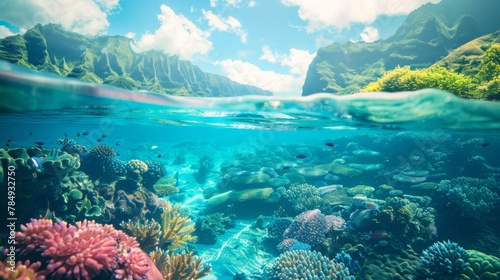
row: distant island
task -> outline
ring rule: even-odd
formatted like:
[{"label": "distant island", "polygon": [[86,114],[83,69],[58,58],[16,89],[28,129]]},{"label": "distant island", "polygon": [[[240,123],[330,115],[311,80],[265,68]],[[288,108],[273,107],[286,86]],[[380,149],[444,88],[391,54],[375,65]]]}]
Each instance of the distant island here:
[{"label": "distant island", "polygon": [[479,98],[500,99],[500,22],[497,15],[500,10],[500,0],[443,0],[437,4],[427,4],[410,13],[394,35],[385,40],[368,43],[361,42],[335,43],[320,49],[309,67],[303,88],[303,96],[321,92],[333,93],[340,95],[366,91],[395,91],[416,90],[429,87],[444,89],[465,98]]},{"label": "distant island", "polygon": [[14,35],[0,40],[0,59],[33,69],[54,73],[66,77],[71,77],[94,83],[106,84],[131,90],[145,90],[159,93],[180,96],[218,97],[249,95],[272,95],[272,92],[255,87],[235,82],[224,76],[204,72],[198,67],[187,61],[181,60],[176,56],[171,56],[155,51],[150,51],[143,53],[135,53],[130,46],[131,40],[121,36],[104,36],[91,38],[75,33],[63,30],[61,26],[52,24],[44,25],[39,24],[33,28],[28,30],[22,35]]}]

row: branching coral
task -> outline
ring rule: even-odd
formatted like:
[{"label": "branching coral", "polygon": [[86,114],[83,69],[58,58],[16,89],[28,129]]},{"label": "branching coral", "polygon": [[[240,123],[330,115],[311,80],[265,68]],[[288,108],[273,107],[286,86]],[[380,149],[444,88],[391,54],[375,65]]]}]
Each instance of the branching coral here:
[{"label": "branching coral", "polygon": [[196,237],[191,235],[195,230],[194,225],[188,217],[180,213],[178,205],[173,206],[169,203],[166,203],[165,207],[162,207],[161,222],[159,223],[152,219],[144,223],[128,221],[121,224],[125,231],[140,240],[141,248],[147,252],[151,251],[156,247],[168,246],[168,250],[174,251],[183,247],[186,243],[195,241]]},{"label": "branching coral", "polygon": [[11,280],[45,280],[45,271],[38,271],[41,265],[41,262],[30,263],[29,259],[28,261],[24,262],[18,261],[15,266],[11,268],[10,265],[0,261],[0,279]]},{"label": "branching coral", "polygon": [[210,273],[211,269],[210,265],[203,265],[201,258],[194,256],[192,252],[184,252],[176,255],[170,254],[161,249],[157,249],[150,254],[150,257],[155,265],[158,267],[165,280],[190,279],[200,279],[206,276]]},{"label": "branching coral", "polygon": [[447,193],[445,194],[450,200],[459,210],[462,216],[466,217],[470,217],[478,219],[482,219],[489,216],[489,214],[498,203],[500,199],[499,195],[495,192],[496,185],[495,181],[487,179],[481,179],[465,177],[460,177],[450,180],[444,180],[439,183],[438,187],[438,191]]},{"label": "branching coral", "polygon": [[141,223],[137,221],[133,221],[129,220],[127,222],[123,221],[120,225],[124,231],[139,240],[140,247],[146,252],[151,252],[159,243],[159,237],[161,234],[161,228],[160,224],[153,219],[152,219],[145,223]]},{"label": "branching coral", "polygon": [[467,255],[464,249],[456,243],[448,241],[437,242],[422,252],[421,261],[421,265],[429,270],[430,275],[435,279],[457,279],[466,269],[469,265]]},{"label": "branching coral", "polygon": [[33,219],[30,223],[21,226],[21,231],[16,234],[16,240],[20,248],[20,256],[37,256],[43,259],[46,269],[45,273],[49,276],[58,279],[63,277],[73,279],[80,279],[84,280],[93,279],[102,272],[114,273],[115,279],[143,279],[157,275],[158,270],[154,267],[148,257],[138,246],[136,240],[130,237],[123,232],[115,229],[110,225],[103,225],[88,221],[78,222],[73,226],[61,221],[55,222],[43,219]]}]

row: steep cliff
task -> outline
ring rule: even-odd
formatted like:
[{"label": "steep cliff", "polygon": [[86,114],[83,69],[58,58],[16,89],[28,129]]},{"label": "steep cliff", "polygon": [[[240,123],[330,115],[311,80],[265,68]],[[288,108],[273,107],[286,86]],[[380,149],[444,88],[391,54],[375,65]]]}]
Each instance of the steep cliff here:
[{"label": "steep cliff", "polygon": [[187,61],[181,60],[176,56],[169,56],[156,51],[151,51],[143,53],[136,53],[131,49],[130,39],[119,36],[108,36],[89,38],[76,33],[68,32],[56,25],[38,25],[21,35],[10,36],[0,41],[0,58],[7,61],[34,69],[55,73],[62,76],[73,77],[91,82],[107,84],[132,90],[146,90],[173,95],[196,96],[210,96],[273,95],[270,91],[251,86],[239,84],[223,76],[204,72],[198,67]]}]

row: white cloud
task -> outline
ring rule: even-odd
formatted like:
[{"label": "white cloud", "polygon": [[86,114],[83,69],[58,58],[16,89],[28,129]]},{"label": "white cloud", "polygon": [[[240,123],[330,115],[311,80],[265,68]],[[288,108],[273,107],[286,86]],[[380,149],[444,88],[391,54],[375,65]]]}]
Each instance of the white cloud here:
[{"label": "white cloud", "polygon": [[245,0],[219,0],[210,0],[210,7],[216,7],[218,2],[220,2],[220,5],[223,6],[227,6],[235,8],[241,8],[246,6],[250,7],[254,7],[256,4],[254,0],[249,0],[251,1]]},{"label": "white cloud", "polygon": [[279,62],[281,66],[286,66],[290,68],[289,73],[293,75],[297,76],[301,78],[305,78],[308,68],[314,57],[316,53],[310,53],[306,50],[301,50],[293,48],[290,49],[288,54],[273,53],[267,45],[265,45],[261,48],[263,53],[259,59],[264,60],[274,63]]},{"label": "white cloud", "polygon": [[291,93],[300,94],[300,89],[302,85],[302,80],[298,79],[292,75],[279,74],[273,71],[265,71],[253,64],[239,60],[226,59],[226,60],[216,62],[216,64],[220,65],[226,76],[232,80],[243,84],[255,86],[264,89],[272,91],[274,93]]},{"label": "white cloud", "polygon": [[330,27],[345,28],[349,27],[351,23],[360,23],[369,24],[375,21],[379,15],[405,15],[416,9],[422,5],[430,2],[436,3],[442,0],[318,0],[314,1],[306,0],[281,0],[281,3],[286,6],[299,6],[298,16],[308,23],[307,29],[309,32]]},{"label": "white cloud", "polygon": [[161,14],[157,15],[160,22],[160,26],[153,34],[149,33],[142,35],[140,39],[132,45],[134,50],[138,52],[153,50],[160,50],[165,53],[178,55],[182,59],[190,60],[196,54],[206,54],[212,49],[212,43],[209,39],[210,34],[200,29],[191,21],[182,15],[178,15],[169,7],[165,5],[161,5]]},{"label": "white cloud", "polygon": [[46,24],[50,23],[61,24],[65,29],[85,35],[93,35],[104,34],[109,26],[106,13],[118,7],[118,0],[81,0],[77,1],[69,0],[45,1],[41,0],[24,0],[22,1],[0,1],[0,18],[20,28],[31,28],[38,23]]},{"label": "white cloud", "polygon": [[2,39],[6,37],[14,35],[16,33],[14,33],[9,29],[5,26],[1,25],[3,26],[0,26],[0,39]]},{"label": "white cloud", "polygon": [[268,61],[272,63],[278,63],[289,68],[289,74],[282,74],[272,71],[263,70],[259,67],[253,64],[239,60],[235,60],[227,59],[222,61],[218,61],[216,64],[220,65],[226,76],[235,81],[244,84],[251,85],[271,91],[277,94],[289,94],[300,95],[302,86],[307,72],[308,67],[314,57],[315,54],[310,54],[307,50],[290,49],[289,54],[285,54],[273,53],[268,46],[264,45],[262,49],[263,54],[261,55],[260,59]]},{"label": "white cloud", "polygon": [[265,60],[271,62],[271,63],[275,63],[277,60],[277,59],[270,49],[269,46],[265,45],[262,47],[262,51],[263,53],[260,57],[261,60]]},{"label": "white cloud", "polygon": [[221,18],[220,16],[216,15],[210,11],[201,10],[203,14],[208,23],[212,31],[213,30],[217,30],[226,32],[230,32],[234,33],[239,36],[241,41],[245,44],[247,41],[247,32],[242,29],[242,25],[235,17],[230,16],[226,19]]},{"label": "white cloud", "polygon": [[125,38],[126,37],[130,39],[134,39],[134,38],[136,34],[133,32],[128,32],[125,34]]},{"label": "white cloud", "polygon": [[379,39],[380,37],[380,35],[377,29],[371,26],[366,26],[368,27],[365,27],[360,35],[362,41],[370,43],[375,41]]}]

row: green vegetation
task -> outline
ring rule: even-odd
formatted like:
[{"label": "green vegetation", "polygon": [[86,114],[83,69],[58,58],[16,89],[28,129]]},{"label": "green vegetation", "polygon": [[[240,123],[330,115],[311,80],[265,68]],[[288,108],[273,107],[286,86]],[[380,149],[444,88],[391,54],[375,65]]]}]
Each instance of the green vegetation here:
[{"label": "green vegetation", "polygon": [[0,40],[0,58],[11,63],[42,71],[54,73],[61,76],[75,78],[94,83],[102,83],[131,90],[145,90],[165,94],[181,96],[221,96],[258,95],[273,95],[270,91],[237,83],[224,76],[206,73],[189,62],[181,60],[176,56],[171,56],[155,51],[140,53],[133,52],[130,39],[119,36],[107,36],[90,38],[79,34],[63,30],[60,26],[52,24],[44,25],[39,24],[22,35],[11,36]]},{"label": "green vegetation", "polygon": [[[393,36],[372,43],[358,42],[335,43],[319,49],[309,68],[304,84],[302,96],[322,92],[326,92],[338,95],[354,93],[382,77],[386,71],[395,69],[401,78],[412,80],[405,71],[431,68],[430,72],[426,71],[414,73],[419,79],[425,77],[426,81],[419,81],[404,87],[409,88],[419,87],[424,84],[445,86],[445,88],[462,96],[478,98],[491,97],[498,86],[498,81],[490,77],[485,77],[490,82],[480,81],[476,75],[483,66],[482,60],[485,53],[493,44],[500,42],[500,23],[497,19],[498,15],[494,11],[500,10],[500,0],[483,0],[479,6],[475,0],[442,0],[436,4],[428,3],[409,14]],[[472,82],[472,88],[468,87],[468,82]],[[450,85],[456,81],[460,84]],[[410,68],[404,71],[405,66]]]},{"label": "green vegetation", "polygon": [[478,68],[477,74],[467,76],[445,68],[441,66],[435,66],[424,69],[411,70],[409,66],[397,67],[394,70],[386,72],[378,81],[371,83],[361,90],[363,92],[372,92],[381,91],[386,92],[411,91],[429,88],[434,88],[444,90],[466,98],[481,98],[498,99],[500,96],[500,44],[494,44],[485,53]]}]

